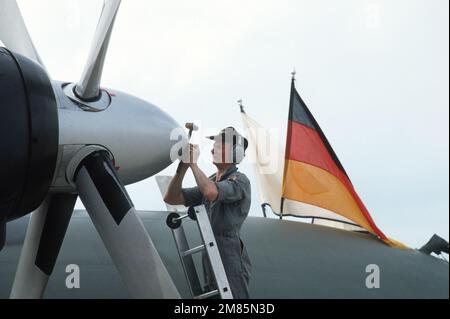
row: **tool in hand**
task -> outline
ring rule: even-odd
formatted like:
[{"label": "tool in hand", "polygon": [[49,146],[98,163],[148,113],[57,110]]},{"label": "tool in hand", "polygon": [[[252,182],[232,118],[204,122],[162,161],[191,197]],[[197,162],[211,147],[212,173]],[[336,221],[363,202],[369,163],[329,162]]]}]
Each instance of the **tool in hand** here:
[{"label": "tool in hand", "polygon": [[[189,142],[192,136],[192,132],[198,130],[198,126],[194,123],[192,122],[189,122],[185,123],[185,128],[189,129],[188,130],[188,140]],[[181,158],[183,151],[181,148],[178,153],[178,154]]]}]

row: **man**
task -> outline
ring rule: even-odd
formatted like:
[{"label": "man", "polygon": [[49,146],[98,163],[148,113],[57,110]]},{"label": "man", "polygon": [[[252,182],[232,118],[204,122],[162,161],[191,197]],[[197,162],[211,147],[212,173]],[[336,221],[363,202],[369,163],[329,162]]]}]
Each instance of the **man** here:
[{"label": "man", "polygon": [[[239,172],[236,164],[240,163],[245,155],[245,151],[249,142],[232,127],[227,127],[217,135],[206,137],[215,141],[212,151],[213,163],[217,168],[217,172],[208,178],[197,165],[197,161],[199,154],[198,146],[190,144],[189,153],[189,159],[180,161],[176,174],[171,181],[164,199],[166,203],[173,205],[197,206],[204,204],[209,217],[232,293],[234,298],[239,299],[249,298],[248,287],[251,264],[248,255],[240,237],[240,229],[249,212],[251,200],[251,189],[249,180],[243,173]],[[205,280],[209,289],[214,289],[214,278],[209,263],[204,254],[203,264]],[[186,172],[190,167],[198,186],[191,188],[182,188],[182,182]]]}]

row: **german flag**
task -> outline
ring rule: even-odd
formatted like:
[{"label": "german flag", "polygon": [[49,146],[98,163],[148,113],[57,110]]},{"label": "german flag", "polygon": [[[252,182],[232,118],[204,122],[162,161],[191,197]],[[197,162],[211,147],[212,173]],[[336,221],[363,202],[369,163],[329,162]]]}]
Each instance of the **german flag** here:
[{"label": "german flag", "polygon": [[345,170],[323,132],[306,105],[296,90],[293,77],[291,84],[291,89],[287,135],[282,189],[281,216],[283,215],[283,207],[285,200],[300,202],[319,207],[339,215],[372,233],[391,246],[400,247],[405,247],[396,241],[388,239],[376,225],[367,209],[356,192]]}]

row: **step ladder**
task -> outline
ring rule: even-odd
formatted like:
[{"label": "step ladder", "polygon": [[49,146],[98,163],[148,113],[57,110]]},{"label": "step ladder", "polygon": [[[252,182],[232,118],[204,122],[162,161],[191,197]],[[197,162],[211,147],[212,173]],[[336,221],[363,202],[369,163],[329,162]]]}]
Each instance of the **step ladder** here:
[{"label": "step ladder", "polygon": [[[180,214],[173,212],[169,214],[166,221],[167,225],[171,228],[190,291],[194,299],[205,299],[217,296],[223,299],[233,299],[230,287],[220,255],[205,206],[202,205],[189,208],[187,214],[180,216]],[[192,256],[197,253],[205,251],[209,261],[214,277],[217,288],[210,291],[204,291],[201,287],[198,275]],[[197,222],[198,227],[201,237],[202,244],[196,247],[190,248],[181,222],[188,217]]]}]

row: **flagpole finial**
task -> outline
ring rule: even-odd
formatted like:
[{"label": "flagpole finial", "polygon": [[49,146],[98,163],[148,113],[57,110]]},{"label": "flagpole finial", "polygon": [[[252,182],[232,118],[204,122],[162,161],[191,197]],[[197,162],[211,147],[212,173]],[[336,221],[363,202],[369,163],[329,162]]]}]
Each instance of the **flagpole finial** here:
[{"label": "flagpole finial", "polygon": [[240,108],[241,113],[245,113],[245,112],[242,99],[239,99],[237,102]]},{"label": "flagpole finial", "polygon": [[291,73],[292,77],[292,81],[293,79],[295,82],[296,78],[295,80],[296,72],[295,68],[293,68],[293,71]]}]

